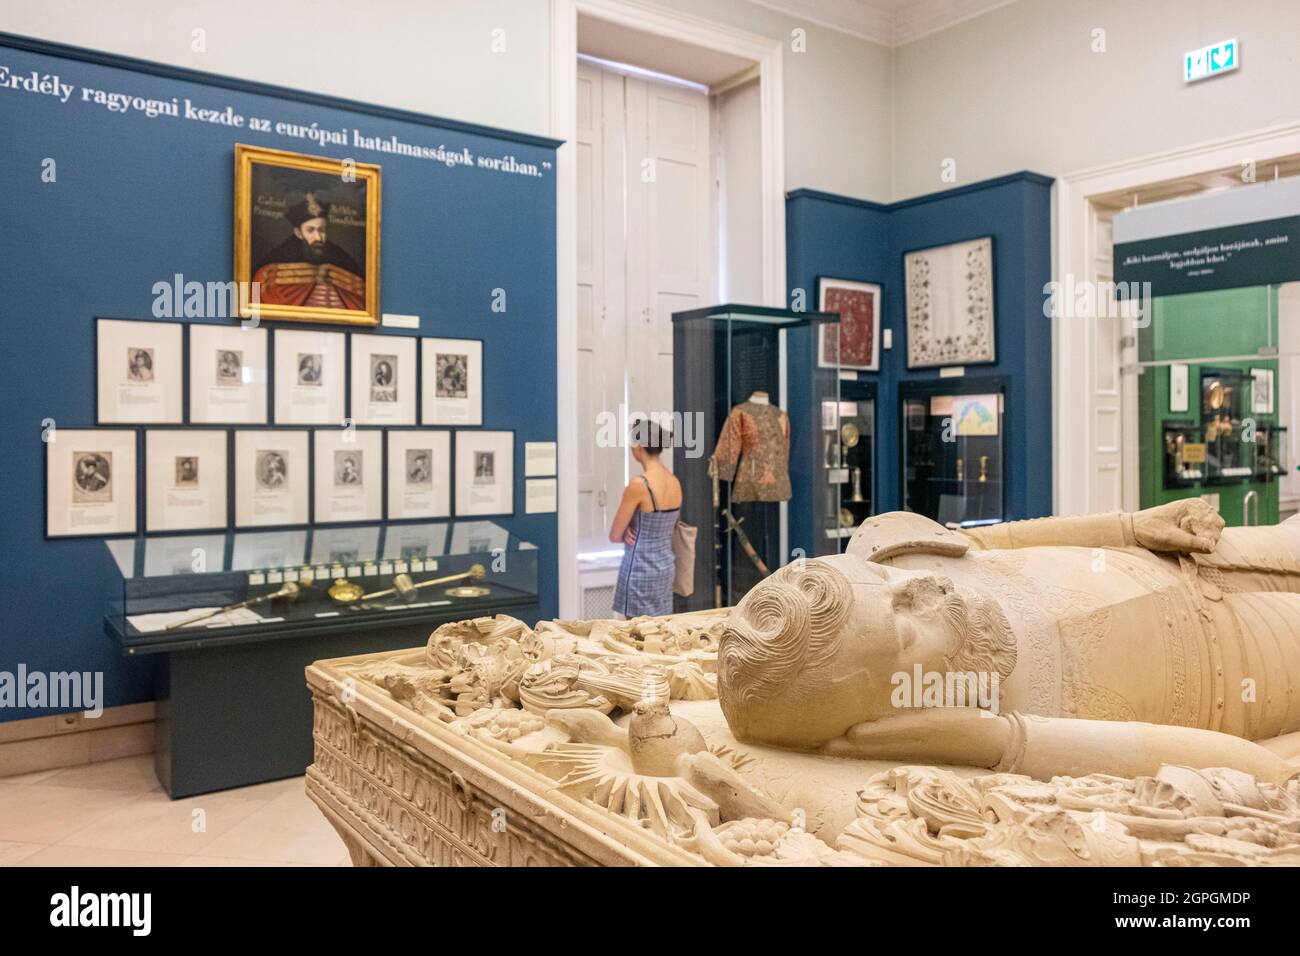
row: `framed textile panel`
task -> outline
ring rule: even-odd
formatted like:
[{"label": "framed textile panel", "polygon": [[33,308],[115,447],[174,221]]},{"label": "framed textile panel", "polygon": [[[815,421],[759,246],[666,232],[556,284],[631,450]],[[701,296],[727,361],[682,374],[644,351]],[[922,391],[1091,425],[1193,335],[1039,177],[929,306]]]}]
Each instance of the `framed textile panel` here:
[{"label": "framed textile panel", "polygon": [[819,276],[819,311],[837,313],[840,317],[837,339],[835,326],[831,323],[823,324],[819,330],[819,366],[825,368],[837,367],[843,370],[879,371],[881,287],[876,284]]},{"label": "framed textile panel", "polygon": [[906,305],[908,368],[981,364],[996,362],[994,307],[992,237],[985,237],[970,241],[910,252],[905,255]]}]

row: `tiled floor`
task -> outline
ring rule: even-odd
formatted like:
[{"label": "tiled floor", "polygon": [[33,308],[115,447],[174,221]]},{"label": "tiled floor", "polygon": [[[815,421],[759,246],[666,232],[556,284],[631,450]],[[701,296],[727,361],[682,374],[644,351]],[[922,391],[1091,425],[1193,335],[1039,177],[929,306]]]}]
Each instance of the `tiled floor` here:
[{"label": "tiled floor", "polygon": [[154,776],[152,756],[139,756],[14,777],[0,778],[0,866],[326,866],[350,864],[343,844],[314,804],[306,797],[301,777],[175,801],[169,799]]}]

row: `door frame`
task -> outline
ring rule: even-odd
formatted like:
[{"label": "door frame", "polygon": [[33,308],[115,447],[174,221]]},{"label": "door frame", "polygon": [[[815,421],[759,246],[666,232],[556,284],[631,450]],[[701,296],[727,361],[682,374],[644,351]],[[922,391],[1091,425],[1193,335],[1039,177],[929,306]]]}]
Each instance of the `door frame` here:
[{"label": "door frame", "polygon": [[[1069,276],[1077,283],[1089,279],[1097,247],[1092,203],[1094,198],[1123,191],[1137,192],[1168,181],[1197,176],[1256,160],[1300,153],[1300,123],[1291,123],[1199,143],[1169,151],[1079,171],[1058,178],[1054,188],[1054,231],[1053,282],[1063,284]],[[1099,361],[1115,361],[1116,382],[1120,380],[1122,355],[1098,355],[1095,316],[1053,318],[1053,512],[1058,515],[1084,514],[1096,510],[1090,471],[1096,405],[1093,384]],[[1125,452],[1121,458],[1121,484],[1125,502],[1137,501],[1138,480],[1134,429],[1137,413],[1134,389],[1122,389],[1122,427]]]},{"label": "door frame", "polygon": [[577,18],[580,13],[654,35],[665,37],[756,61],[760,79],[763,291],[764,305],[783,306],[786,300],[783,40],[762,36],[687,14],[651,6],[636,0],[551,0],[551,35],[550,135],[564,142],[557,151],[556,170],[557,341],[558,540],[559,616],[577,616],[580,597],[577,558],[578,516],[576,445],[578,440],[576,290],[576,175],[574,154],[577,102]]}]

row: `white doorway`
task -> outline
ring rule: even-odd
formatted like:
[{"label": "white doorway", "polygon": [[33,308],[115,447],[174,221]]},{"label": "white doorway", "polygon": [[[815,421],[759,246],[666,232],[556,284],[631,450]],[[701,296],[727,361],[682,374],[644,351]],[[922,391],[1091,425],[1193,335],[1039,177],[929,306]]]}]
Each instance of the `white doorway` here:
[{"label": "white doorway", "polygon": [[625,448],[600,448],[595,421],[603,413],[672,411],[672,313],[725,301],[780,305],[786,300],[781,42],[631,0],[552,0],[554,53],[553,134],[564,140],[557,161],[557,254],[560,615],[602,616],[600,590],[611,590],[621,548],[608,542],[607,529],[632,467]]},{"label": "white doorway", "polygon": [[[1054,514],[1063,515],[1136,509],[1138,505],[1137,338],[1127,320],[1076,311],[1053,321]],[[1055,192],[1056,245],[1053,278],[1060,288],[1110,281],[1112,266],[1112,218],[1119,209],[1248,184],[1242,174],[1248,163],[1257,179],[1300,174],[1300,124],[1293,124],[1064,176],[1057,181]]]}]

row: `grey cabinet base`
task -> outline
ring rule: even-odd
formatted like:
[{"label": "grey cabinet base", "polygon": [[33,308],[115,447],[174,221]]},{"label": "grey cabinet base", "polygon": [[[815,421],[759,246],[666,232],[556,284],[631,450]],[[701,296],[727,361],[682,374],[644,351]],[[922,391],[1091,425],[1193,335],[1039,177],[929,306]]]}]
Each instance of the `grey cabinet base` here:
[{"label": "grey cabinet base", "polygon": [[356,633],[326,633],[157,654],[156,690],[157,694],[155,768],[164,789],[175,799],[300,775],[313,760],[311,697],[306,687],[305,667],[318,660],[418,646],[426,642],[432,627],[422,624]]}]

